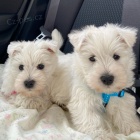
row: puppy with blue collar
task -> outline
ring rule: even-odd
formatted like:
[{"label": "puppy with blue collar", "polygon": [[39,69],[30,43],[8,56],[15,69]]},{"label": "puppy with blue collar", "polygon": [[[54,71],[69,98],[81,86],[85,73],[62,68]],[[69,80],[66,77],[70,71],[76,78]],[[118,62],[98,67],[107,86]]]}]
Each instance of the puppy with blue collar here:
[{"label": "puppy with blue collar", "polygon": [[136,41],[137,32],[136,28],[124,27],[117,25],[111,24],[107,24],[100,27],[96,27],[93,25],[87,26],[81,30],[75,31],[69,34],[69,38],[71,43],[74,47],[73,62],[73,74],[74,72],[73,85],[71,95],[71,99],[69,103],[68,108],[71,114],[72,121],[76,129],[80,131],[90,135],[94,140],[113,140],[117,138],[112,134],[124,133],[122,134],[128,135],[136,131],[140,131],[140,120],[138,116],[140,103],[138,97],[127,88],[131,87],[134,83],[134,75],[133,70],[135,67],[135,56],[133,51],[133,47]]}]

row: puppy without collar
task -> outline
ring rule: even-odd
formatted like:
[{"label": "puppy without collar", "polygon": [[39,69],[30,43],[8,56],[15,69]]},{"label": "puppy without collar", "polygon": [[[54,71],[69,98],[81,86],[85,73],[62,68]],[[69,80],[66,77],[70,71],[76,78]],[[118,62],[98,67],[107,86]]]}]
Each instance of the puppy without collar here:
[{"label": "puppy without collar", "polygon": [[9,96],[11,97],[14,92],[15,97],[13,101],[13,103],[17,106],[21,106],[25,108],[38,109],[36,110],[46,109],[52,104],[50,99],[51,97],[50,93],[48,93],[48,89],[52,80],[53,75],[56,70],[56,69],[58,62],[58,54],[57,54],[63,42],[62,36],[60,34],[56,29],[52,33],[52,40],[31,41],[25,42],[26,41],[20,42],[11,42],[9,46],[7,51],[9,55],[9,57],[6,63],[4,70],[2,88],[1,86],[1,91],[5,96]]}]

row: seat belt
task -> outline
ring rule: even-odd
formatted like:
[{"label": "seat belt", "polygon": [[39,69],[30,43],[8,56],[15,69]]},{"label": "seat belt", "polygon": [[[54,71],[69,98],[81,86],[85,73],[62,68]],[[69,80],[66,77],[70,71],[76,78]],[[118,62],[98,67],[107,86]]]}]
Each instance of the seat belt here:
[{"label": "seat belt", "polygon": [[134,51],[136,55],[137,60],[136,65],[137,63],[136,72],[135,70],[136,74],[136,81],[134,86],[139,87],[140,87],[140,81],[138,73],[139,63],[140,42],[140,0],[124,0],[123,8],[122,19],[122,25],[126,26],[130,26],[135,27],[139,30],[137,36],[137,40],[134,47]]},{"label": "seat belt", "polygon": [[46,19],[43,27],[42,25],[40,28],[41,34],[38,36],[37,36],[35,40],[41,40],[45,38],[51,38],[51,33],[54,28],[55,21],[59,5],[60,1],[61,0],[50,0],[50,1],[47,12],[46,17]]},{"label": "seat belt", "polygon": [[[23,21],[27,21],[26,20],[31,9],[33,4],[34,0],[30,0],[29,6],[28,7],[22,19]],[[21,32],[23,27],[24,27],[24,22],[22,25],[20,22],[20,27],[19,27],[17,32],[16,30],[16,35],[14,39],[14,40],[18,40],[18,36],[19,36]],[[21,7],[21,9],[18,14],[18,19],[22,18],[21,17],[21,14],[23,10],[23,7]],[[23,2],[24,6],[26,1],[27,4],[27,0]]]}]

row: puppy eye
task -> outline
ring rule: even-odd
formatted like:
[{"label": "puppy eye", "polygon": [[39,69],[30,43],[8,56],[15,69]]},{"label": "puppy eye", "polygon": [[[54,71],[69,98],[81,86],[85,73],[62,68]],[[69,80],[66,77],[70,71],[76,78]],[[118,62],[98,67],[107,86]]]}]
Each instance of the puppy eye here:
[{"label": "puppy eye", "polygon": [[116,54],[113,55],[114,60],[119,60],[120,58],[120,56]]},{"label": "puppy eye", "polygon": [[39,64],[37,67],[37,69],[41,70],[44,69],[44,65],[43,64]]},{"label": "puppy eye", "polygon": [[19,65],[19,70],[22,70],[20,71],[24,70],[24,65]]},{"label": "puppy eye", "polygon": [[88,59],[92,62],[95,62],[96,61],[95,56],[92,56]]}]

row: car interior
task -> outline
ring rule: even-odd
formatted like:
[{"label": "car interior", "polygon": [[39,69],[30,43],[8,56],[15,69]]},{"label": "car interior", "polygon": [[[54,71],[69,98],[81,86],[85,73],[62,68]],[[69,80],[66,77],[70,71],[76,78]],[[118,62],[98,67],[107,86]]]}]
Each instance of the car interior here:
[{"label": "car interior", "polygon": [[23,40],[28,41],[32,41],[36,39],[36,38],[41,39],[51,38],[51,33],[54,28],[58,29],[61,33],[63,37],[64,41],[62,48],[61,46],[61,51],[66,54],[73,52],[73,48],[69,41],[67,36],[72,30],[76,29],[80,29],[86,25],[90,25],[101,26],[107,23],[120,24],[124,26],[128,26],[137,28],[139,30],[137,36],[137,41],[134,47],[134,51],[136,56],[136,69],[134,69],[136,81],[135,79],[134,89],[137,95],[140,97],[140,55],[139,56],[140,50],[140,1],[138,0],[11,0],[13,1],[5,0],[1,0],[0,3],[0,64],[4,64],[8,56],[7,51],[7,47],[11,41],[21,41]]},{"label": "car interior", "polygon": [[[73,49],[67,38],[69,32],[74,29],[79,29],[87,25],[93,24],[97,26],[97,27],[103,25],[107,23],[121,24],[123,25],[135,27],[139,29],[140,25],[139,14],[140,5],[139,1],[135,1],[131,2],[131,0],[104,0],[70,0],[64,1],[66,0],[61,0],[58,4],[56,14],[54,18],[53,25],[52,29],[47,29],[50,33],[55,27],[62,33],[64,40],[64,44],[60,51],[67,53],[72,53]],[[24,0],[14,0],[10,2],[6,0],[0,2],[0,63],[4,63],[7,57],[6,49],[8,45],[11,41],[20,40],[34,40],[40,33],[40,27],[43,26],[48,13],[51,0],[28,0],[30,1]],[[134,48],[135,53],[137,58],[137,67],[135,70],[136,77],[136,81],[135,86],[137,90],[138,95],[138,90],[140,86],[139,73],[140,73],[139,50],[139,42],[140,34],[138,31],[138,37],[137,42]],[[55,8],[56,7],[52,8],[51,15]],[[131,13],[132,16],[130,16],[130,11]]]}]

